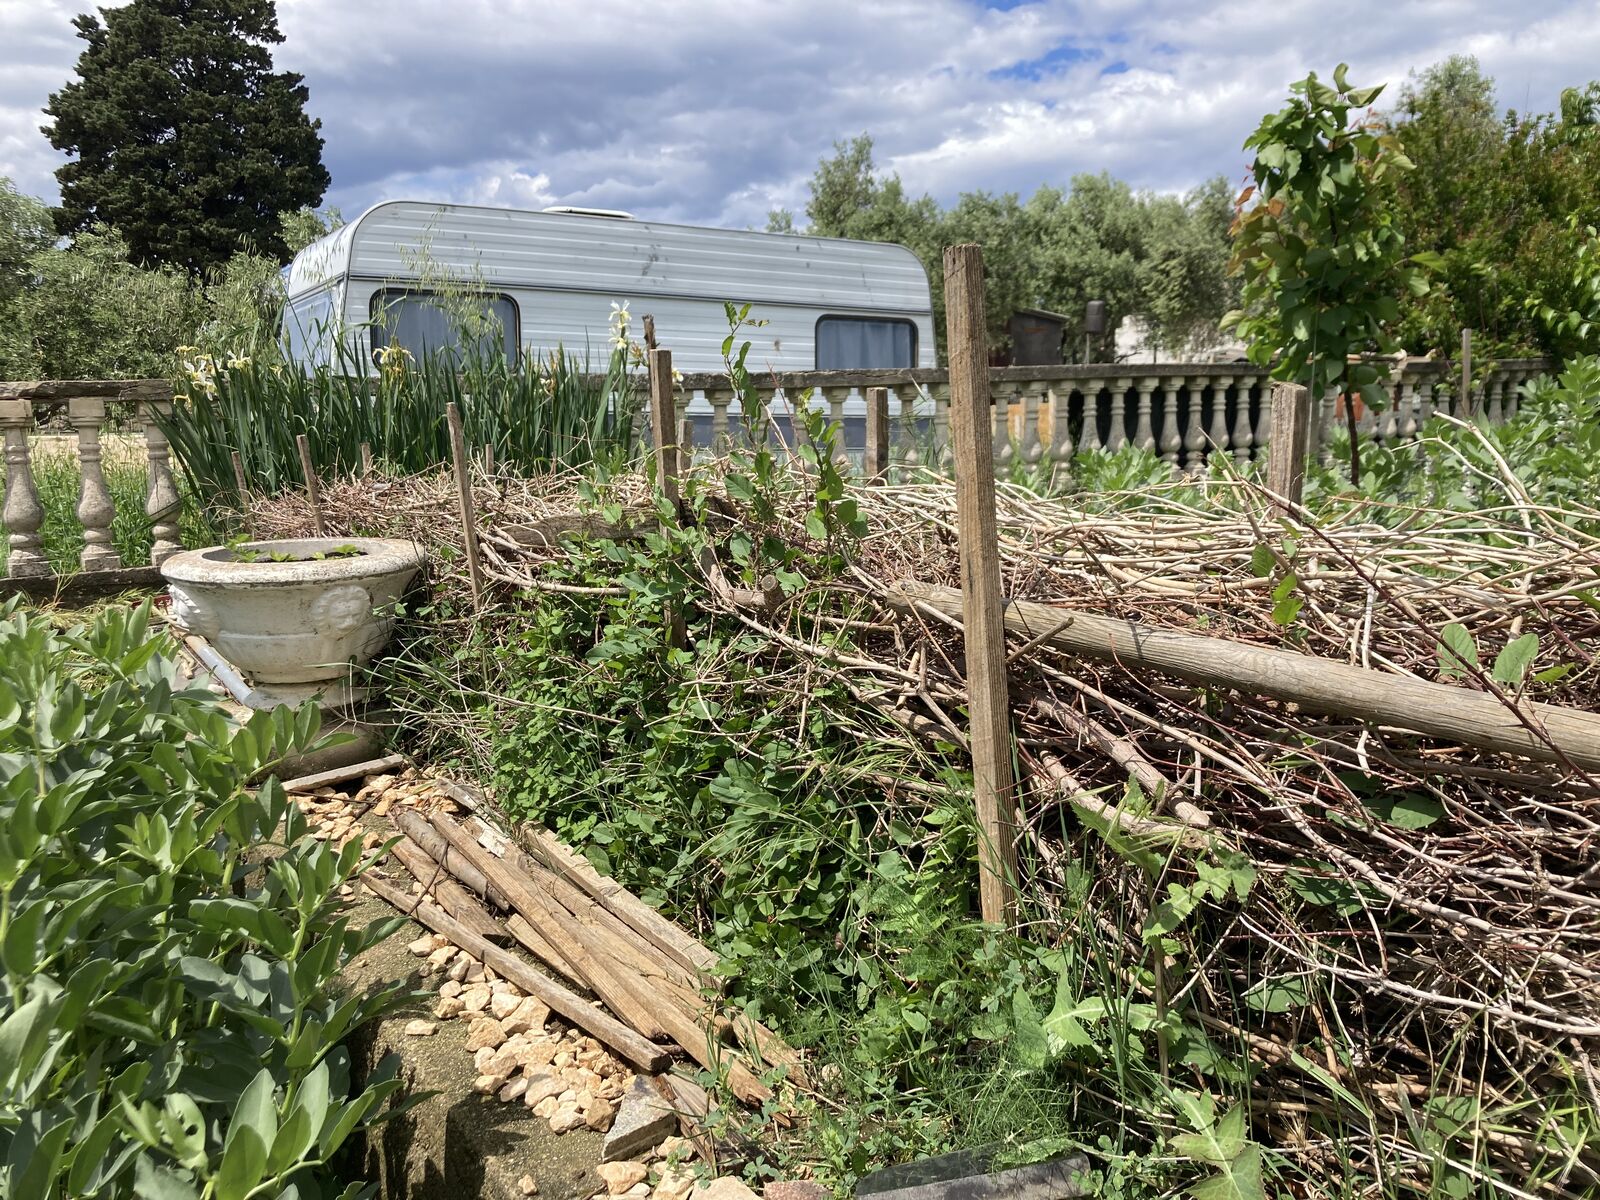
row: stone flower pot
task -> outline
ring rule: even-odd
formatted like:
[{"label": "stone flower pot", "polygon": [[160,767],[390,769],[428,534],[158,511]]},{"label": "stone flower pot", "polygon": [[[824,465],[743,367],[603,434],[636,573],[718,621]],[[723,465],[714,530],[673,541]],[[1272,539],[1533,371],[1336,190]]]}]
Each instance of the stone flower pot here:
[{"label": "stone flower pot", "polygon": [[255,542],[183,552],[166,560],[160,567],[172,597],[172,615],[179,624],[208,641],[225,660],[247,676],[258,692],[273,702],[296,703],[317,694],[335,705],[359,698],[359,689],[352,688],[353,669],[365,666],[389,639],[396,602],[424,562],[423,548],[409,540],[324,537]]}]

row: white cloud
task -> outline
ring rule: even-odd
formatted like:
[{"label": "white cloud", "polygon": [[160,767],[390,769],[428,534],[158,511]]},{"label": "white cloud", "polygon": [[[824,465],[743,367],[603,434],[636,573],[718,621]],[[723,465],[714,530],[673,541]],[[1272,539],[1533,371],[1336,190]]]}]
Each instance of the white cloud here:
[{"label": "white cloud", "polygon": [[[1219,172],[1235,178],[1244,168],[1241,140],[1297,76],[1349,60],[1355,80],[1393,82],[1454,52],[1474,52],[1499,82],[1502,103],[1538,110],[1554,108],[1560,89],[1600,73],[1600,2],[1545,0],[1535,13],[1494,0],[1349,0],[1342,5],[1286,0],[1248,7],[1211,0],[1044,0],[999,10],[964,0],[457,0],[278,0],[286,41],[275,53],[282,68],[305,72],[335,183],[329,199],[350,212],[379,199],[403,195],[533,207],[564,203],[628,209],[641,215],[730,225],[763,224],[768,208],[803,206],[806,178],[835,140],[870,130],[881,162],[945,201],[968,189],[1023,191],[1102,168],[1146,188],[1181,189]],[[46,96],[69,77],[78,46],[69,22],[84,0],[0,0],[0,169],[26,190],[50,196],[57,156],[37,130]]]}]

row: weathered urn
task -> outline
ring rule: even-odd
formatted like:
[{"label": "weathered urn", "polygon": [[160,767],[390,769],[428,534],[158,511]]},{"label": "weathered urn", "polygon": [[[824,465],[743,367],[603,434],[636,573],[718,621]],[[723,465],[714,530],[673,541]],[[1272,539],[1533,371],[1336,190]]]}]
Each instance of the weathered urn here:
[{"label": "weathered urn", "polygon": [[225,660],[246,675],[263,698],[292,704],[318,694],[331,703],[346,703],[359,695],[351,683],[354,670],[369,663],[391,635],[396,602],[424,562],[423,548],[408,540],[357,538],[306,538],[255,542],[183,552],[170,558],[160,566],[172,597],[172,617],[183,627],[207,640]]}]

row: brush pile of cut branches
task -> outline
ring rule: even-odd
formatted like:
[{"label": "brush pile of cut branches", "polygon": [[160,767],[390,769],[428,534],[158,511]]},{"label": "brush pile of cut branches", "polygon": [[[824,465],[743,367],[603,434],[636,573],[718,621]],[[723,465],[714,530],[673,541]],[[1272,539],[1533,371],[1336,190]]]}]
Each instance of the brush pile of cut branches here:
[{"label": "brush pile of cut branches", "polygon": [[[1202,505],[1192,486],[1095,499],[1094,512],[1002,484],[997,501],[1005,595],[1050,606],[1062,622],[1011,635],[1010,687],[1020,773],[1021,896],[1044,937],[1070,883],[1062,852],[1069,841],[1096,848],[1089,909],[1122,951],[1114,968],[1133,1004],[1148,1006],[1151,1055],[1174,1085],[1218,1089],[1207,1054],[1242,1060],[1257,1135],[1329,1172],[1340,1169],[1330,1128],[1360,1129],[1413,1184],[1456,1170],[1473,1190],[1508,1184],[1546,1194],[1592,1194],[1600,1181],[1600,955],[1600,776],[1592,747],[1553,734],[1552,716],[1600,711],[1600,512],[1520,503],[1486,511],[1396,510],[1359,496],[1284,515],[1243,482],[1217,484]],[[728,463],[700,464],[688,481],[701,548],[680,563],[696,606],[756,641],[799,691],[826,678],[858,700],[862,720],[914,743],[965,746],[963,638],[948,596],[960,581],[953,486],[938,480],[852,490],[865,531],[817,537],[816,500],[801,477],[760,515],[727,486]],[[573,579],[571,538],[655,536],[660,515],[643,476],[612,478],[597,497],[574,476],[477,479],[479,537],[494,591],[478,621],[521,602],[626,593],[627,580]],[[1179,672],[1067,647],[1054,637],[1075,618],[1116,618],[1135,631],[1169,631],[1294,654],[1313,677],[1334,663],[1383,681],[1440,685],[1413,724],[1208,681],[1203,665]],[[414,535],[434,548],[436,590],[465,596],[461,527],[448,477],[333,484],[322,496],[330,531]],[[832,568],[775,582],[727,552],[735,537],[801,547]],[[1433,733],[1456,707],[1490,704],[1528,751],[1519,754]],[[289,495],[258,504],[251,519],[261,535],[303,534],[311,523],[302,499]]]}]

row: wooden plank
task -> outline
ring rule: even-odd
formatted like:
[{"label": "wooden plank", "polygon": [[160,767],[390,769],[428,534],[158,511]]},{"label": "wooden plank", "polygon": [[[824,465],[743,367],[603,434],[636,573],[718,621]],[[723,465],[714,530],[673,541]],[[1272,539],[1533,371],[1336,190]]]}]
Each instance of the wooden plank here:
[{"label": "wooden plank", "polygon": [[307,434],[300,434],[295,438],[304,477],[307,496],[311,512],[314,534],[318,537],[327,536],[321,505],[319,481],[313,465]]},{"label": "wooden plank", "polygon": [[362,466],[362,479],[370,478],[374,472],[374,459],[370,444],[366,442],[361,442],[359,450]]},{"label": "wooden plank", "polygon": [[1017,848],[1016,790],[1013,776],[1006,671],[1004,604],[995,512],[992,425],[984,302],[984,277],[981,247],[968,244],[947,247],[944,255],[947,334],[951,396],[949,419],[953,443],[971,744],[979,840],[980,910],[985,922],[1012,926],[1016,913]]},{"label": "wooden plank", "polygon": [[447,870],[408,838],[400,838],[391,849],[391,853],[422,886],[425,892],[452,917],[477,934],[491,941],[506,942],[511,936]]},{"label": "wooden plank", "polygon": [[1271,492],[1295,507],[1302,502],[1311,423],[1310,392],[1305,386],[1287,383],[1274,384],[1271,395],[1269,454],[1267,468],[1267,488]]},{"label": "wooden plank", "polygon": [[447,420],[451,444],[453,469],[457,492],[458,512],[463,528],[465,554],[467,561],[470,587],[475,608],[481,606],[484,587],[484,579],[477,538],[474,504],[471,489],[470,469],[468,464],[462,423],[458,408],[453,401],[447,404]]},{"label": "wooden plank", "polygon": [[865,390],[866,413],[863,476],[868,485],[884,482],[889,469],[890,447],[888,390],[883,387],[870,387]]},{"label": "wooden plank", "polygon": [[509,898],[480,871],[457,852],[427,818],[412,810],[396,809],[391,814],[391,820],[397,828],[460,882],[495,907],[510,912],[513,907]]},{"label": "wooden plank", "polygon": [[681,928],[634,896],[614,880],[599,874],[587,861],[550,832],[532,824],[519,827],[519,836],[534,857],[543,861],[551,870],[579,887],[664,953],[699,976],[703,983],[721,987],[716,973],[719,957]]},{"label": "wooden plank", "polygon": [[397,753],[291,779],[281,784],[287,793],[303,792],[326,786],[330,786],[364,776],[384,773],[405,768],[410,765],[410,760],[406,755]]},{"label": "wooden plank", "polygon": [[[1210,686],[1220,686],[1294,703],[1307,711],[1354,718],[1452,742],[1593,771],[1600,770],[1600,714],[1527,700],[1518,703],[1525,722],[1489,693],[1382,672],[1286,650],[1246,644],[1022,600],[1009,601],[1004,621],[1008,631],[1025,636],[1045,635],[1042,642],[1058,649],[1133,669],[1156,671]],[[925,605],[951,619],[962,620],[962,593],[948,587],[915,582],[900,584],[890,601],[910,607]]]},{"label": "wooden plank", "polygon": [[1457,409],[1454,415],[1463,419],[1468,419],[1474,414],[1475,406],[1472,394],[1472,347],[1473,333],[1470,328],[1464,328],[1461,333],[1461,342],[1459,394]]},{"label": "wooden plank", "polygon": [[449,916],[440,906],[422,897],[412,897],[369,871],[362,876],[363,885],[400,911],[442,935],[528,994],[534,996],[560,1016],[591,1035],[644,1072],[655,1074],[665,1069],[671,1062],[670,1053],[594,1006],[569,989],[541,974],[513,953],[494,945]]}]

